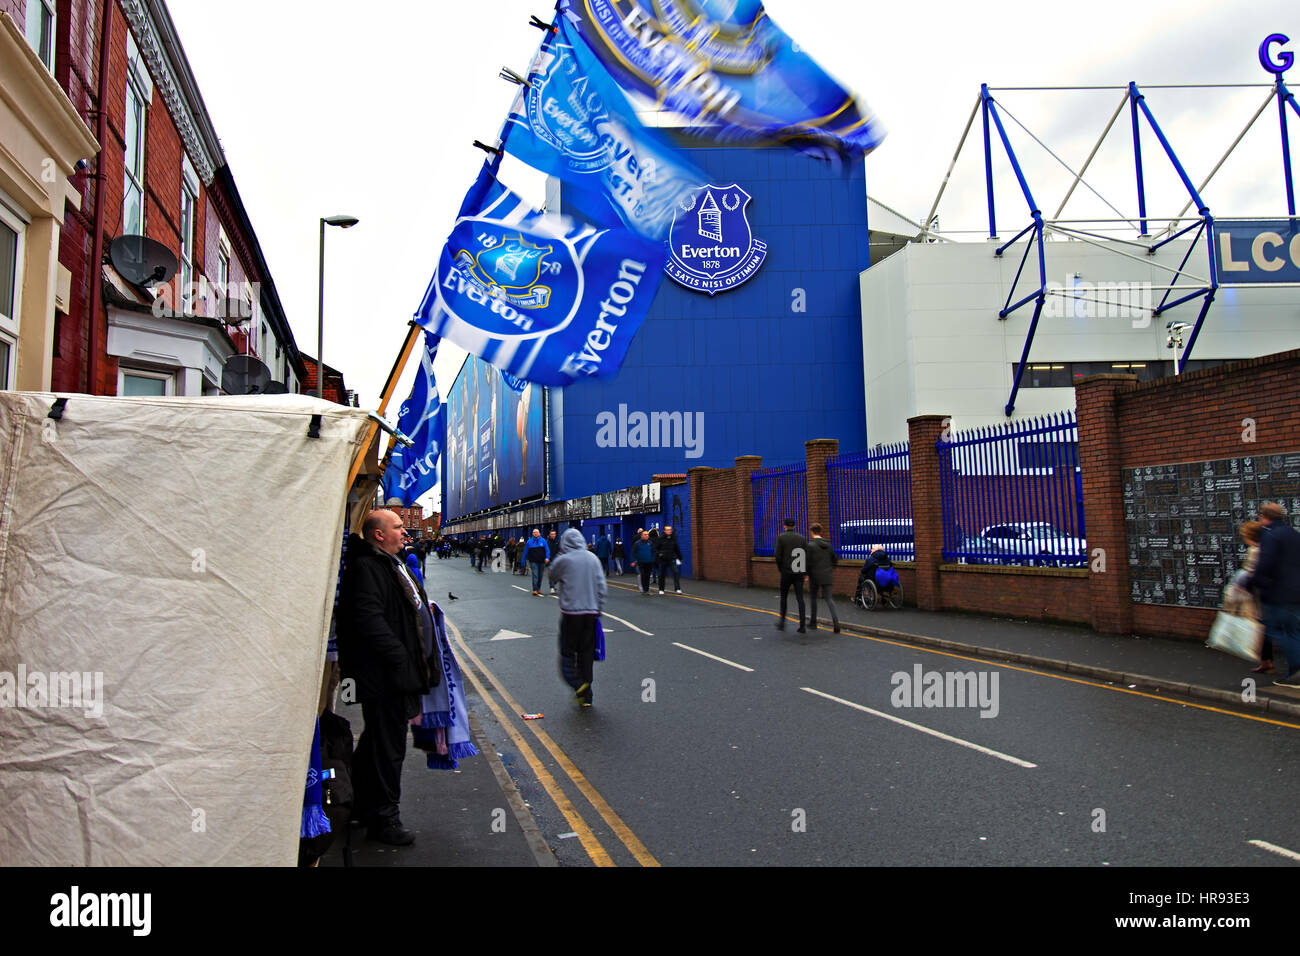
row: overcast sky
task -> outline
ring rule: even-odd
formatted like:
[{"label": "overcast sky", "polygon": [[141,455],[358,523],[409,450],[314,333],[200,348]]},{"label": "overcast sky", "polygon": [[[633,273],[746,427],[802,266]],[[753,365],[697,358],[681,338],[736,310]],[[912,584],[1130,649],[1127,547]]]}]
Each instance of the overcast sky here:
[{"label": "overcast sky", "polygon": [[[353,230],[327,230],[324,360],[341,370],[366,407],[374,407],[461,201],[485,156],[471,141],[494,142],[515,90],[497,76],[502,65],[524,73],[542,37],[528,17],[553,18],[547,0],[392,0],[369,7],[333,0],[168,0],[168,5],[301,349],[316,353],[318,218],[343,212],[361,219]],[[1150,107],[1198,185],[1269,93],[1256,49],[1271,32],[1293,37],[1287,48],[1300,53],[1300,5],[1293,0],[1234,2],[1098,0],[1067,5],[1046,0],[1005,0],[995,5],[950,2],[870,3],[835,0],[768,0],[767,12],[798,44],[872,108],[890,134],[867,161],[867,192],[910,218],[922,219],[934,198],[983,81],[992,86],[1143,85]],[[1004,108],[1075,170],[1080,167],[1124,94],[1120,91],[994,93]],[[1203,194],[1218,217],[1285,213],[1276,106],[1271,106]],[[978,239],[987,225],[978,119],[938,211],[941,229],[957,238]],[[1127,217],[1136,213],[1130,126],[1124,113],[1085,178]],[[1007,128],[1044,215],[1054,214],[1072,177],[1009,118]],[[1143,142],[1149,215],[1175,217],[1188,197],[1152,137]],[[1007,239],[1029,222],[1028,209],[1006,162],[996,155],[999,230]],[[500,178],[539,206],[544,180],[527,168],[507,162]],[[1080,187],[1060,218],[1115,217],[1114,211]],[[464,353],[445,344],[436,370],[444,397]],[[1158,90],[1156,84],[1262,84],[1257,89]],[[411,362],[394,398],[390,418],[407,392],[418,361]],[[1300,119],[1292,114],[1292,141],[1300,152]],[[1300,66],[1287,77],[1300,88]]]}]

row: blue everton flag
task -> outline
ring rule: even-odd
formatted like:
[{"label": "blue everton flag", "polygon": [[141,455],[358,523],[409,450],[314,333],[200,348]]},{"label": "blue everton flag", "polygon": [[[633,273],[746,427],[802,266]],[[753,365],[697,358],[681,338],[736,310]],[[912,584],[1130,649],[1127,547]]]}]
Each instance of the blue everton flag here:
[{"label": "blue everton flag", "polygon": [[409,507],[423,494],[437,485],[440,453],[443,441],[444,422],[439,395],[434,375],[434,367],[439,341],[437,336],[425,331],[420,370],[416,377],[410,396],[401,406],[397,426],[399,431],[414,441],[410,448],[398,442],[394,446],[382,478],[384,500],[400,499],[402,504]]},{"label": "blue everton flag", "polygon": [[675,204],[686,202],[708,177],[680,156],[680,152],[635,120],[612,115],[604,106],[606,100],[622,101],[623,95],[602,67],[589,57],[587,67],[579,63],[573,47],[548,30],[501,133],[501,148],[526,163],[563,180],[572,187],[565,192],[566,200],[599,225],[621,222],[643,235],[663,239],[671,223]]},{"label": "blue everton flag", "polygon": [[556,0],[561,40],[574,48],[581,63],[585,55],[594,56],[630,98],[634,109],[662,111],[668,123],[717,140],[749,143],[786,142],[813,153],[859,155],[880,144],[884,130],[863,104],[831,78],[768,17],[760,0]]},{"label": "blue everton flag", "polygon": [[486,164],[468,193],[415,318],[419,324],[517,378],[546,385],[567,385],[589,376],[609,376],[615,374],[654,297],[663,270],[665,245],[621,228],[580,227],[554,215],[537,212],[497,181]]}]

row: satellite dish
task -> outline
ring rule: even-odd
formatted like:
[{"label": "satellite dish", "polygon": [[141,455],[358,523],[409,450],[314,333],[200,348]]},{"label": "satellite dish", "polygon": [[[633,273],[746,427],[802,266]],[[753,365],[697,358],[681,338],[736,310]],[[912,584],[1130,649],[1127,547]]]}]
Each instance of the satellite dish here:
[{"label": "satellite dish", "polygon": [[110,241],[109,252],[111,261],[116,270],[125,278],[134,284],[143,286],[152,283],[165,283],[176,273],[178,266],[177,259],[167,247],[159,242],[139,235],[123,235]]},{"label": "satellite dish", "polygon": [[227,360],[223,369],[221,385],[224,391],[232,395],[265,394],[271,379],[269,370],[264,363],[250,355],[235,354]]},{"label": "satellite dish", "polygon": [[276,380],[272,380],[263,388],[261,394],[288,394],[288,387],[282,382]]}]

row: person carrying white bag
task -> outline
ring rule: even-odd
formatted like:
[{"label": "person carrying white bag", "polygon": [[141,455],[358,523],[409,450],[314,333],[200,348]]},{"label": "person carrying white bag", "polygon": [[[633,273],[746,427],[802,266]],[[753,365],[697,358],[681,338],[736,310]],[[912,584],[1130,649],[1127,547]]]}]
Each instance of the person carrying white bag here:
[{"label": "person carrying white bag", "polygon": [[1261,522],[1248,520],[1239,527],[1239,534],[1248,547],[1240,568],[1224,588],[1221,608],[1211,628],[1207,646],[1259,663],[1252,671],[1260,673],[1271,673],[1273,669],[1270,643],[1265,636],[1258,603],[1254,594],[1245,585],[1255,570],[1258,560]]}]

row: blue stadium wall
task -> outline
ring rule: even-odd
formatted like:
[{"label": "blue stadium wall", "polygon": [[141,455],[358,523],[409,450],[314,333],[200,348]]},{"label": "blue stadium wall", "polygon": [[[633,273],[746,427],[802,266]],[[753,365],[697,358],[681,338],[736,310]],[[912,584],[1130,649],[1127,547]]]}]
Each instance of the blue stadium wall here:
[{"label": "blue stadium wall", "polygon": [[[767,243],[767,259],[745,284],[713,296],[681,287],[666,276],[618,375],[551,390],[551,498],[572,498],[645,483],[654,475],[683,473],[693,466],[730,466],[738,455],[759,454],[767,466],[803,461],[805,440],[836,437],[845,453],[867,448],[858,274],[870,264],[864,168],[860,160],[839,170],[784,148],[747,149],[691,149],[690,156],[719,186],[736,182],[753,196],[747,211],[754,236]],[[702,455],[688,459],[683,448],[598,447],[597,416],[606,410],[617,416],[621,402],[629,411],[704,413]],[[803,312],[795,311],[797,290],[803,290]]]}]

